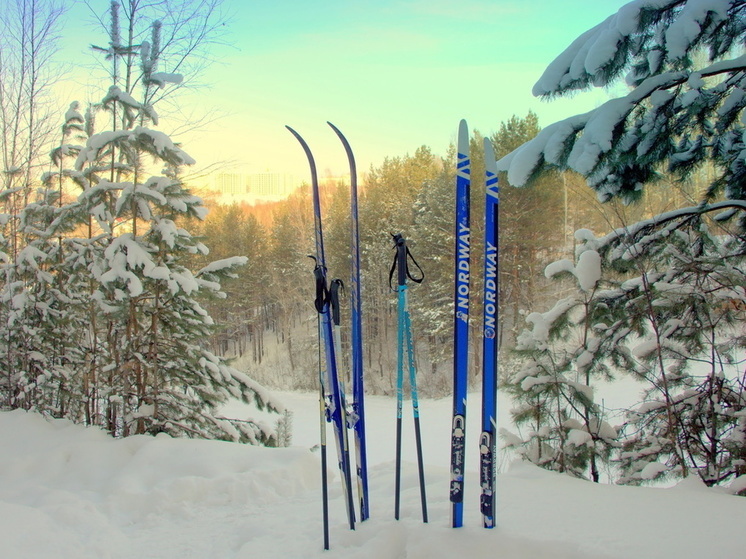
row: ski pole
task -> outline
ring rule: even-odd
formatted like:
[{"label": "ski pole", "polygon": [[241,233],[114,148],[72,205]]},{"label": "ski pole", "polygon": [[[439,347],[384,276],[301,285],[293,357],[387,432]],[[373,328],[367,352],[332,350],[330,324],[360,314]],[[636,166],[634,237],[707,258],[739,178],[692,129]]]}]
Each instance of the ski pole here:
[{"label": "ski pole", "polygon": [[409,360],[410,384],[410,390],[412,399],[414,422],[416,447],[420,488],[421,504],[423,522],[427,524],[428,520],[425,483],[422,444],[420,421],[418,397],[416,378],[416,367],[414,357],[414,348],[410,317],[408,307],[406,307],[405,316],[405,327]]},{"label": "ski pole", "polygon": [[[410,316],[408,306],[408,293],[407,278],[419,284],[424,278],[422,270],[411,255],[404,237],[400,234],[393,235],[396,247],[396,253],[389,277],[390,283],[395,269],[397,273],[398,312],[397,343],[397,415],[396,438],[395,493],[395,519],[399,519],[400,514],[402,423],[404,370],[406,358],[409,372],[410,392],[412,398],[421,500],[423,522],[428,522],[419,410],[417,386],[416,381],[416,366]],[[412,276],[408,266],[409,258],[419,270],[420,276]]]},{"label": "ski pole", "polygon": [[[320,433],[321,468],[322,488],[322,510],[323,540],[324,550],[330,550],[329,537],[328,485],[327,460],[326,421],[326,409],[323,376],[323,372],[321,362],[321,344],[319,344],[318,364],[319,382],[319,403]],[[322,335],[320,319],[317,314],[317,322],[319,341]]]}]

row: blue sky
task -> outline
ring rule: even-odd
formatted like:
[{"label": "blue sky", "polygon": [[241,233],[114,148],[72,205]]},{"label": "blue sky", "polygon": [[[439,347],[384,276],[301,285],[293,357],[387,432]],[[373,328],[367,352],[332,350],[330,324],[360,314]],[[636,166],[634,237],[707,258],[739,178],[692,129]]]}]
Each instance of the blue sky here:
[{"label": "blue sky", "polygon": [[[184,100],[196,111],[218,110],[224,116],[202,132],[181,138],[185,148],[202,166],[217,160],[230,160],[235,171],[307,174],[304,155],[284,127],[288,123],[305,136],[314,151],[320,172],[343,173],[347,169],[344,155],[326,121],[333,121],[347,136],[355,151],[360,171],[381,163],[386,156],[405,155],[426,144],[441,155],[454,140],[459,119],[466,118],[470,126],[488,135],[512,115],[524,116],[530,109],[538,113],[542,125],[594,107],[604,96],[583,94],[574,99],[545,102],[532,98],[531,87],[549,62],[576,37],[627,3],[623,0],[304,0],[226,0],[225,7],[235,15],[225,37],[235,48],[220,47],[219,60],[203,78],[210,86]],[[97,40],[88,33],[80,49]],[[109,0],[90,0],[105,10]],[[85,13],[78,5],[74,13]],[[73,38],[64,41],[69,49]],[[168,132],[169,122],[161,126]]]}]

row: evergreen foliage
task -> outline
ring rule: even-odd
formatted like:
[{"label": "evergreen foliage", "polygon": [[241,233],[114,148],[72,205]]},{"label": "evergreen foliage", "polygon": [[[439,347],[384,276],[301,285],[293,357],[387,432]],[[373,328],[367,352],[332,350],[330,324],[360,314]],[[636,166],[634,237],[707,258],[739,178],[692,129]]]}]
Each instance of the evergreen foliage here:
[{"label": "evergreen foliage", "polygon": [[[583,174],[603,202],[619,198],[626,202],[640,200],[653,182],[686,182],[706,166],[712,171],[698,206],[677,209],[618,229],[598,238],[585,229],[577,232],[576,262],[558,261],[546,268],[547,276],[575,275],[580,282],[575,294],[559,301],[550,312],[528,314],[530,327],[518,343],[527,365],[511,377],[511,388],[521,403],[515,412],[517,421],[532,426],[521,438],[507,433],[509,443],[529,459],[550,468],[596,479],[589,456],[618,464],[621,483],[641,483],[665,477],[684,477],[694,472],[708,485],[725,484],[744,474],[746,446],[743,417],[746,407],[746,378],[744,374],[744,275],[746,204],[743,187],[744,152],[744,41],[746,37],[746,4],[737,0],[641,0],[630,3],[613,16],[581,36],[551,64],[534,88],[534,94],[551,97],[587,87],[607,85],[625,74],[631,92],[586,114],[553,124],[500,160],[514,184],[523,185],[548,168],[571,169]],[[603,410],[593,401],[594,383],[624,372],[643,382],[642,402],[627,411],[618,428],[603,427]],[[589,281],[587,262],[593,261],[593,282]],[[572,437],[572,429],[579,426],[585,435]],[[738,224],[726,225],[739,215]]]},{"label": "evergreen foliage", "polygon": [[746,104],[743,81],[746,7],[741,0],[670,0],[663,2],[639,0],[629,3],[608,19],[582,35],[549,66],[534,88],[535,95],[552,97],[595,86],[605,86],[624,76],[631,90],[625,96],[611,100],[594,110],[546,127],[538,137],[502,160],[499,164],[508,171],[512,185],[523,185],[546,165],[575,170],[585,176],[603,201],[618,196],[627,201],[639,199],[643,186],[667,176],[684,180],[704,165],[713,163],[715,172],[708,185],[707,201],[721,195],[731,199],[744,199],[744,155],[742,111]]},{"label": "evergreen foliage", "polygon": [[[197,255],[206,255],[209,249],[184,228],[184,223],[205,218],[206,210],[181,179],[182,168],[195,161],[165,134],[153,128],[159,121],[153,106],[154,90],[182,81],[177,74],[155,73],[160,59],[162,24],[154,21],[150,41],[133,44],[133,24],[123,38],[120,32],[119,2],[111,2],[109,48],[100,49],[111,63],[111,85],[101,102],[82,116],[76,103],[67,112],[60,145],[51,154],[54,170],[44,176],[43,185],[18,214],[15,249],[5,265],[5,281],[0,287],[4,381],[3,402],[7,408],[23,408],[106,428],[114,436],[157,432],[271,445],[277,442],[273,428],[252,420],[233,420],[222,417],[222,406],[234,398],[274,411],[283,409],[256,383],[209,350],[205,340],[214,332],[214,322],[197,298],[206,295],[225,297],[220,285],[248,260],[243,256],[203,262],[197,271],[190,267]],[[137,18],[137,5],[131,2],[125,11],[131,25]],[[104,129],[97,129],[95,115],[103,115]],[[71,200],[66,192],[77,188],[77,197]],[[141,101],[136,100],[137,87],[142,87]]]}]

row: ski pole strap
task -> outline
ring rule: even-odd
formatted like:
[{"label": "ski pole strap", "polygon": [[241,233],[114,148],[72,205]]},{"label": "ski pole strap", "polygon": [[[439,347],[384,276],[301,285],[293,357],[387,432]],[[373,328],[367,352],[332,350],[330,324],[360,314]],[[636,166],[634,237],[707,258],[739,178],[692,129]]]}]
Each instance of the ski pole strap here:
[{"label": "ski pole strap", "polygon": [[[411,253],[407,245],[406,241],[401,234],[392,234],[395,243],[396,253],[390,270],[389,279],[390,288],[393,290],[392,281],[394,273],[398,270],[398,286],[405,286],[407,278],[416,283],[421,283],[424,279],[424,272]],[[416,276],[412,274],[409,262],[413,264],[419,272]]]},{"label": "ski pole strap", "polygon": [[339,292],[344,290],[344,285],[341,279],[335,279],[330,283],[329,300],[331,309],[333,324],[337,326],[340,326],[340,311]]},{"label": "ski pole strap", "polygon": [[325,271],[314,256],[308,256],[316,262],[316,265],[314,269],[314,274],[316,286],[316,294],[315,296],[314,305],[318,313],[323,313],[325,304],[329,302],[330,297],[326,282],[326,276]]}]

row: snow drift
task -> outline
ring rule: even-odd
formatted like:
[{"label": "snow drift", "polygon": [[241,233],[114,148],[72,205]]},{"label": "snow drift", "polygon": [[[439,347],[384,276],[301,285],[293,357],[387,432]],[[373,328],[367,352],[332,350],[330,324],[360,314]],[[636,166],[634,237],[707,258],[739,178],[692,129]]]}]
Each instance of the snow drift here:
[{"label": "snow drift", "polygon": [[[0,554],[4,559],[73,558],[229,559],[266,557],[425,558],[443,557],[560,558],[731,558],[742,554],[742,527],[746,512],[746,499],[726,495],[691,480],[671,489],[661,489],[595,485],[517,462],[498,476],[498,528],[484,531],[478,509],[478,478],[474,459],[466,476],[465,528],[449,529],[448,484],[449,399],[421,402],[431,523],[420,523],[416,465],[405,454],[401,522],[393,521],[393,452],[394,400],[370,397],[368,408],[371,463],[371,520],[359,525],[355,532],[348,531],[338,479],[331,479],[331,552],[322,551],[319,469],[318,455],[309,449],[319,439],[316,395],[283,394],[283,399],[295,413],[295,447],[271,449],[222,442],[139,436],[116,441],[100,431],[19,411],[0,413]],[[468,448],[476,449],[478,413],[470,417]]]}]

